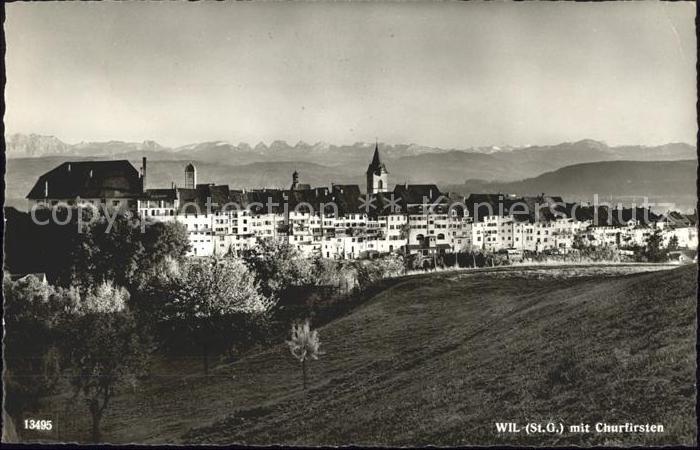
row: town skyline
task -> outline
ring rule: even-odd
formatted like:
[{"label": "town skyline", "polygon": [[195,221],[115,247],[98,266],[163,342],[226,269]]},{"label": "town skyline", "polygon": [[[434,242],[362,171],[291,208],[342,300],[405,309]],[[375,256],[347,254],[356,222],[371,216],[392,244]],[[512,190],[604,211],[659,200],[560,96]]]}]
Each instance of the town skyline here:
[{"label": "town skyline", "polygon": [[[314,4],[272,5],[256,3],[248,5],[226,4],[190,8],[182,3],[166,9],[146,4],[45,5],[7,4],[7,129],[16,132],[59,136],[67,142],[121,140],[135,142],[153,140],[169,147],[205,141],[250,142],[357,142],[383,135],[383,141],[450,148],[537,145],[592,139],[615,145],[696,141],[695,102],[687,93],[695,89],[695,37],[690,4],[601,4],[594,8],[579,4],[541,4],[523,8],[515,4],[413,4],[399,8],[391,4]],[[88,34],[92,42],[82,46]]]}]

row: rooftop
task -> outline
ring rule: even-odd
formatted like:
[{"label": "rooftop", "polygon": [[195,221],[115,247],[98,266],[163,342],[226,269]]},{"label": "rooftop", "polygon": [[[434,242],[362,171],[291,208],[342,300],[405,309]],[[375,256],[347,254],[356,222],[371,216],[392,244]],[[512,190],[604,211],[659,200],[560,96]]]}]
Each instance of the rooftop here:
[{"label": "rooftop", "polygon": [[85,198],[101,198],[108,197],[121,198],[135,197],[142,194],[142,180],[136,168],[127,160],[115,160],[113,161],[77,161],[66,162],[40,176],[26,198],[39,199],[47,198],[64,199],[80,197]]}]

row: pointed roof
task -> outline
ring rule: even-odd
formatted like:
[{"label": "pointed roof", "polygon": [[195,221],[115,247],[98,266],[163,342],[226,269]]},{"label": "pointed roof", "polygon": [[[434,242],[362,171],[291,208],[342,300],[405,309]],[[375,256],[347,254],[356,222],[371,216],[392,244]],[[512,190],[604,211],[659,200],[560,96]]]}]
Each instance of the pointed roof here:
[{"label": "pointed roof", "polygon": [[376,143],[372,161],[368,167],[367,172],[368,174],[373,173],[379,175],[383,172],[388,173],[386,167],[382,162],[379,154],[378,143]]},{"label": "pointed roof", "polygon": [[379,152],[378,147],[378,143],[375,144],[375,149],[372,162],[371,164],[375,166],[379,165],[381,164]]}]

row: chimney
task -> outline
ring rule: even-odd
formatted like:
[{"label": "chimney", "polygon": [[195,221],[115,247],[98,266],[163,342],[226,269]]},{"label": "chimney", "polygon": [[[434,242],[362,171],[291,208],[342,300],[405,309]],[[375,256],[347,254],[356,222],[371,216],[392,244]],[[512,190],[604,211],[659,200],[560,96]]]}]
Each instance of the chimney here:
[{"label": "chimney", "polygon": [[68,163],[67,168],[68,172],[71,172],[71,165],[72,164]]},{"label": "chimney", "polygon": [[48,198],[48,194],[49,186],[48,180],[45,181],[45,185],[44,194],[47,199]]},{"label": "chimney", "polygon": [[92,178],[93,176],[93,172],[92,168],[89,172],[89,178]]},{"label": "chimney", "polygon": [[147,181],[147,158],[143,156],[142,161],[142,191],[146,191]]}]

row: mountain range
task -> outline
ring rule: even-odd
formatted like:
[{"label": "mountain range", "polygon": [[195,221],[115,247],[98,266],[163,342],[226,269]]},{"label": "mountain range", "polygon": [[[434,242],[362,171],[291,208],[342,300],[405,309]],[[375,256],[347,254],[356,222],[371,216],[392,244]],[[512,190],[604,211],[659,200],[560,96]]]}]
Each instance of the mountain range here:
[{"label": "mountain range", "polygon": [[[603,142],[587,139],[576,142],[545,146],[532,146],[515,148],[485,147],[458,150],[407,144],[394,145],[379,143],[382,157],[397,181],[451,183],[459,183],[466,179],[475,178],[498,181],[514,181],[569,165],[588,162],[620,160],[646,161],[692,159],[696,157],[695,147],[680,142],[658,146],[608,146]],[[52,136],[13,134],[6,137],[6,155],[8,159],[55,156],[72,157],[99,157],[138,160],[145,156],[154,161],[167,160],[184,160],[221,165],[236,166],[254,163],[306,162],[336,168],[348,176],[362,175],[372,155],[374,144],[360,142],[350,145],[333,145],[321,142],[310,144],[301,141],[294,145],[278,140],[268,145],[261,142],[253,146],[246,143],[233,144],[221,141],[204,142],[173,148],[163,146],[153,141],[138,143],[116,141],[67,144]]]},{"label": "mountain range", "polygon": [[[545,146],[507,147],[483,147],[458,150],[407,144],[394,145],[379,143],[381,156],[389,171],[390,183],[434,183],[458,192],[494,191],[523,193],[544,192],[571,195],[588,192],[593,187],[611,192],[622,192],[654,174],[672,179],[674,171],[683,166],[683,180],[670,181],[678,195],[688,193],[688,172],[697,159],[695,147],[684,143],[674,143],[657,146],[609,146],[603,142],[587,139],[581,141]],[[7,199],[24,197],[38,176],[66,160],[103,159],[129,159],[138,169],[144,156],[148,158],[148,187],[165,187],[175,183],[182,186],[184,165],[193,161],[198,169],[198,181],[225,184],[240,188],[287,187],[291,182],[291,173],[295,170],[300,172],[302,183],[327,186],[333,183],[354,183],[364,185],[364,175],[374,149],[375,143],[357,143],[349,145],[333,145],[321,142],[313,144],[302,142],[291,145],[284,141],[251,145],[245,143],[233,144],[221,141],[204,142],[173,148],[163,146],[153,141],[135,143],[116,141],[67,144],[52,136],[13,134],[6,137],[7,172],[6,177]],[[656,172],[653,164],[643,166],[647,172],[639,172],[641,166],[629,166],[633,162],[682,161],[679,166],[661,166]],[[619,170],[629,182],[619,178],[600,178]],[[605,162],[618,164],[585,165]]]},{"label": "mountain range", "polygon": [[[379,144],[382,157],[391,169],[413,180],[448,181],[436,179],[443,177],[461,181],[468,178],[485,178],[491,180],[517,180],[568,165],[586,162],[618,160],[674,160],[695,158],[695,147],[684,143],[675,143],[657,146],[609,146],[603,142],[588,139],[580,141],[546,146],[508,147],[484,147],[461,149],[448,149],[410,144]],[[163,146],[154,141],[136,143],[116,141],[67,144],[52,136],[13,134],[6,137],[6,155],[8,159],[54,156],[75,157],[106,157],[116,159],[140,159],[143,155],[152,160],[187,160],[226,165],[240,165],[252,163],[297,162],[308,162],[326,166],[346,168],[348,174],[363,172],[371,157],[375,144],[359,142],[351,145],[333,145],[322,142],[311,144],[301,141],[293,145],[277,139],[268,145],[262,142],[252,146],[246,143],[233,144],[222,141],[203,142],[172,148]],[[420,167],[420,171],[412,170],[413,165]]]}]

